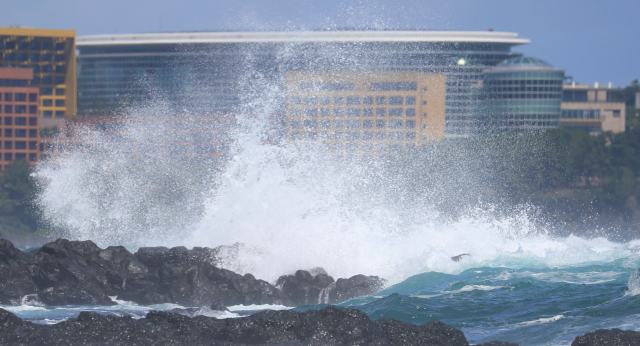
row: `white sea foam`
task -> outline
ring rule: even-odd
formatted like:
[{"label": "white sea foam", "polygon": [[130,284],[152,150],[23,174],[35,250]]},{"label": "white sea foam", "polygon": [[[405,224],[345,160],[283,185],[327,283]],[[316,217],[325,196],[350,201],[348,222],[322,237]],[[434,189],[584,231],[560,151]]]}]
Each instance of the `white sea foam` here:
[{"label": "white sea foam", "polygon": [[227,307],[228,310],[232,312],[235,311],[248,311],[269,310],[288,310],[293,308],[291,307],[280,305],[273,305],[265,304],[263,305],[236,305]]},{"label": "white sea foam", "polygon": [[628,286],[628,290],[626,294],[634,296],[640,294],[640,272],[637,270],[630,275],[627,286]]},{"label": "white sea foam", "polygon": [[466,292],[479,290],[482,291],[488,291],[492,290],[499,289],[502,287],[500,286],[496,286],[476,285],[467,285],[458,290],[451,292]]},{"label": "white sea foam", "polygon": [[519,323],[519,325],[526,325],[541,324],[548,323],[552,322],[557,321],[565,317],[564,315],[557,315],[552,317],[546,318],[541,318],[536,320]]}]

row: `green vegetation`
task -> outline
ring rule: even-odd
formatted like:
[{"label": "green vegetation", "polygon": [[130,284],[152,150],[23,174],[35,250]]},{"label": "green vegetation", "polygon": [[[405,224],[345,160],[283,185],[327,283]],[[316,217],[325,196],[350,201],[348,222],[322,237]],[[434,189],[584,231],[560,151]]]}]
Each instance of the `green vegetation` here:
[{"label": "green vegetation", "polygon": [[33,199],[36,189],[33,179],[30,175],[33,167],[23,160],[17,160],[6,166],[0,175],[0,238],[18,239],[25,238],[34,235],[37,230],[37,215],[30,202]]},{"label": "green vegetation", "polygon": [[52,126],[50,127],[45,127],[40,130],[40,136],[43,137],[57,137],[60,133],[60,129],[56,126]]}]

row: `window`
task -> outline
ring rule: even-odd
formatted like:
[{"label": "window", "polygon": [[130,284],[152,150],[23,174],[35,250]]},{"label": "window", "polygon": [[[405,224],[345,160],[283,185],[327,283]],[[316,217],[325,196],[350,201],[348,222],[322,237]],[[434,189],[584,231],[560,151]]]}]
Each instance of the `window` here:
[{"label": "window", "polygon": [[325,121],[321,121],[320,126],[325,129],[330,128],[331,124],[331,122],[327,120],[323,120]]},{"label": "window", "polygon": [[42,54],[42,60],[45,61],[51,61],[52,59],[52,55],[47,53],[48,54]]},{"label": "window", "polygon": [[323,105],[327,105],[331,103],[331,101],[330,97],[321,97],[320,102]]},{"label": "window", "polygon": [[407,108],[405,112],[406,116],[415,116],[416,113],[414,108]]},{"label": "window", "polygon": [[382,108],[377,108],[376,110],[376,114],[378,117],[382,117],[386,116],[386,109]]},{"label": "window", "polygon": [[296,116],[294,117],[300,116],[301,112],[300,113],[300,109],[296,108],[292,108],[294,109],[291,109],[290,114],[291,112],[291,116]]},{"label": "window", "polygon": [[402,128],[402,123],[404,123],[400,120],[390,120],[389,123],[389,128]]},{"label": "window", "polygon": [[27,94],[25,93],[16,93],[15,96],[15,101],[20,102],[26,102],[27,98]]},{"label": "window", "polygon": [[65,48],[65,44],[63,43],[56,43],[56,50],[64,50]]},{"label": "window", "polygon": [[386,139],[386,133],[384,132],[377,132],[376,135],[376,140],[382,140]]},{"label": "window", "polygon": [[406,127],[409,128],[415,128],[415,120],[407,120],[406,123]]},{"label": "window", "polygon": [[4,156],[4,161],[12,161],[13,159],[13,154],[11,153],[5,153]]},{"label": "window", "polygon": [[407,132],[406,134],[406,138],[409,140],[414,140],[415,138],[415,132]]},{"label": "window", "polygon": [[15,159],[18,160],[26,160],[26,153],[16,153],[15,155]]},{"label": "window", "polygon": [[301,126],[301,122],[298,120],[293,120],[295,121],[291,121],[291,127],[294,128],[300,128]]},{"label": "window", "polygon": [[27,130],[25,129],[15,129],[15,137],[22,138],[26,138],[27,136]]},{"label": "window", "polygon": [[322,108],[320,112],[320,114],[322,117],[326,117],[330,116],[330,109],[324,108]]},{"label": "window", "polygon": [[16,141],[15,144],[15,149],[22,150],[26,150],[27,146],[26,143],[26,141]]},{"label": "window", "polygon": [[42,113],[44,118],[52,118],[53,114],[53,112],[51,111],[43,111]]},{"label": "window", "polygon": [[347,128],[359,128],[360,126],[360,121],[358,120],[349,120],[346,122]]},{"label": "window", "polygon": [[412,96],[410,97],[406,97],[406,104],[409,105],[415,105],[416,103],[416,98]]},{"label": "window", "polygon": [[63,111],[56,111],[55,113],[55,117],[58,118],[63,118],[65,116],[65,112]]},{"label": "window", "polygon": [[40,44],[40,43],[35,41],[31,41],[29,44],[30,49],[33,50],[40,50],[41,45]]},{"label": "window", "polygon": [[61,96],[65,95],[65,93],[66,89],[62,88],[57,88],[55,91],[55,95]]},{"label": "window", "polygon": [[389,109],[389,116],[392,117],[401,117],[402,115],[402,108],[391,108],[393,109]]},{"label": "window", "polygon": [[53,106],[53,100],[49,99],[43,99],[42,102],[42,106],[45,107],[49,107]]},{"label": "window", "polygon": [[334,115],[337,117],[342,117],[344,114],[344,110],[342,109],[334,109]]},{"label": "window", "polygon": [[318,124],[317,121],[313,120],[305,120],[304,123],[304,127],[307,128],[317,128]]},{"label": "window", "polygon": [[13,118],[11,117],[5,117],[4,120],[4,125],[13,125]]},{"label": "window", "polygon": [[307,140],[316,140],[317,138],[317,132],[305,132],[304,134],[304,138]]},{"label": "window", "polygon": [[344,98],[342,97],[335,97],[334,100],[334,104],[339,105],[345,104],[344,103]]},{"label": "window", "polygon": [[29,153],[29,161],[37,161],[37,154],[35,153]]},{"label": "window", "polygon": [[363,128],[373,128],[373,121],[371,120],[364,120],[363,123]]},{"label": "window", "polygon": [[55,77],[55,84],[65,84],[65,77]]},{"label": "window", "polygon": [[318,99],[315,97],[305,97],[304,99],[304,103],[307,105],[316,105],[318,103]]},{"label": "window", "polygon": [[[296,105],[301,104],[301,98],[299,97],[291,97],[290,102],[291,100],[291,103]],[[60,90],[62,89],[57,89]]]},{"label": "window", "polygon": [[[310,117],[314,117],[318,115],[318,109],[314,108],[309,108],[305,109],[305,116]],[[58,99],[56,102],[56,107],[58,104]]]},{"label": "window", "polygon": [[334,120],[333,124],[334,128],[343,128],[344,126],[344,121],[340,120]]},{"label": "window", "polygon": [[363,110],[363,115],[366,117],[372,117],[373,115],[373,109],[369,108],[367,108]]},{"label": "window", "polygon": [[376,97],[376,104],[381,105],[387,104],[386,103],[386,97]]},{"label": "window", "polygon": [[44,42],[42,45],[42,49],[45,50],[52,50],[53,48],[53,43],[51,42]]},{"label": "window", "polygon": [[619,110],[613,110],[613,117],[620,117],[621,115],[621,111]]},{"label": "window", "polygon": [[13,99],[13,94],[11,93],[5,93],[4,96],[4,100],[8,102],[11,102]]},{"label": "window", "polygon": [[373,97],[364,97],[363,100],[363,104],[370,105],[374,104],[373,103]]},{"label": "window", "polygon": [[389,140],[402,140],[403,138],[403,132],[389,132],[388,137],[389,135]]},{"label": "window", "polygon": [[382,120],[377,120],[376,123],[376,127],[379,128],[385,128],[386,126],[386,121]]},{"label": "window", "polygon": [[29,114],[37,114],[37,106],[33,105],[30,105],[29,108]]},{"label": "window", "polygon": [[360,103],[360,98],[358,97],[347,97],[347,104],[350,105],[359,105]]},{"label": "window", "polygon": [[35,93],[30,93],[29,96],[29,102],[37,102],[37,94]]},{"label": "window", "polygon": [[371,83],[371,90],[376,91],[406,91],[417,90],[417,83],[413,82],[382,82],[378,83]]},{"label": "window", "polygon": [[363,133],[362,138],[364,140],[372,140],[373,138],[373,133],[368,131]]},{"label": "window", "polygon": [[13,112],[13,106],[11,105],[5,105],[4,109],[4,113],[7,114],[12,114]]},{"label": "window", "polygon": [[15,108],[15,113],[18,114],[26,114],[27,112],[27,106],[25,105],[16,105]]},{"label": "window", "polygon": [[346,139],[349,140],[359,140],[360,138],[360,132],[347,132],[346,135]]},{"label": "window", "polygon": [[401,97],[397,97],[397,96],[395,97],[389,97],[389,104],[392,105],[402,105],[403,103],[403,98]]},{"label": "window", "polygon": [[[344,133],[342,132],[335,132],[334,135],[334,139],[337,140],[342,140],[343,138]],[[337,145],[336,146],[336,150],[338,150]]]},{"label": "window", "polygon": [[347,116],[352,117],[359,117],[360,115],[360,109],[358,108],[348,108],[347,111]]},{"label": "window", "polygon": [[27,122],[27,121],[26,117],[15,117],[15,125],[24,126],[26,126]]},{"label": "window", "polygon": [[38,150],[38,146],[36,141],[30,141],[29,144],[29,150]]},{"label": "window", "polygon": [[13,149],[13,142],[11,141],[5,141],[4,146],[5,149]]},{"label": "window", "polygon": [[41,91],[41,95],[52,95],[53,91],[53,89],[51,88],[41,88],[40,93]]}]

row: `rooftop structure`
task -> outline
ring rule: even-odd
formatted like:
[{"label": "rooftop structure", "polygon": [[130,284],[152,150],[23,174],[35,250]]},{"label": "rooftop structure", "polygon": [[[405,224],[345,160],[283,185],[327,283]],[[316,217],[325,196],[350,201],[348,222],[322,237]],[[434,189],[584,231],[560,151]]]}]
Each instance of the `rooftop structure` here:
[{"label": "rooftop structure", "polygon": [[555,68],[551,65],[537,58],[525,57],[517,57],[505,61],[493,68],[486,71],[483,82],[487,99],[487,104],[483,110],[488,118],[484,123],[488,131],[539,130],[554,128],[558,126],[562,93],[562,85],[564,78],[564,70]]},{"label": "rooftop structure", "polygon": [[626,107],[624,102],[615,102],[611,92],[617,89],[595,83],[591,85],[572,83],[563,85],[562,110],[562,114],[560,120],[560,126],[570,129],[577,129],[585,131],[592,134],[598,134],[604,131],[610,131],[616,133],[625,132]]},{"label": "rooftop structure", "polygon": [[[446,136],[466,136],[476,131],[473,109],[477,106],[471,96],[472,86],[481,80],[483,71],[507,59],[522,55],[511,51],[511,47],[531,42],[514,33],[486,32],[414,31],[318,31],[314,32],[219,32],[85,36],[77,38],[78,56],[78,108],[81,115],[100,115],[124,113],[128,107],[154,103],[160,98],[165,106],[200,114],[213,113],[231,114],[245,113],[239,109],[246,95],[267,90],[284,90],[285,75],[290,72],[383,72],[387,71],[443,74],[446,78]],[[283,97],[279,104],[280,111],[284,113],[285,103]]]}]

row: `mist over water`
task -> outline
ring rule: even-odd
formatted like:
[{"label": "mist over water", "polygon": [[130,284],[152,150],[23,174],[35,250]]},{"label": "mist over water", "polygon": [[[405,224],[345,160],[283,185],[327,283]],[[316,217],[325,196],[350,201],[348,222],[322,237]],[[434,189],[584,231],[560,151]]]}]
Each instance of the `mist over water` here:
[{"label": "mist over water", "polygon": [[[282,66],[259,68],[258,52],[247,47],[238,80],[241,101],[233,127],[216,128],[219,144],[214,155],[198,155],[197,150],[182,152],[176,150],[188,138],[196,148],[199,140],[190,132],[218,123],[218,115],[210,115],[210,122],[198,116],[204,109],[186,99],[169,101],[163,92],[150,86],[150,103],[128,108],[115,134],[88,128],[76,128],[75,136],[85,149],[58,153],[38,166],[36,175],[42,188],[37,201],[52,235],[78,240],[91,239],[101,246],[124,245],[134,252],[139,246],[204,246],[235,245],[220,264],[229,269],[271,281],[302,268],[324,267],[334,278],[361,274],[381,276],[393,284],[423,272],[459,273],[474,267],[547,267],[611,261],[630,255],[629,247],[599,238],[588,240],[579,237],[559,238],[550,235],[542,216],[531,206],[506,204],[488,188],[500,174],[499,167],[482,161],[483,154],[508,143],[494,143],[469,147],[454,141],[431,144],[414,154],[392,153],[381,157],[365,156],[353,162],[338,161],[318,143],[304,142],[289,143],[282,139],[282,107],[285,95],[284,86],[285,71],[301,63],[295,55],[302,46],[291,43],[276,51]],[[366,70],[366,58],[348,55],[343,48],[324,52],[315,67],[320,70],[342,69],[360,64],[359,70]],[[457,263],[450,258],[463,252],[472,255]],[[206,86],[186,86],[206,97]],[[304,61],[304,68],[314,67],[314,61]],[[171,118],[169,122],[153,121],[156,117]]]}]

